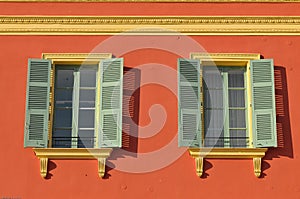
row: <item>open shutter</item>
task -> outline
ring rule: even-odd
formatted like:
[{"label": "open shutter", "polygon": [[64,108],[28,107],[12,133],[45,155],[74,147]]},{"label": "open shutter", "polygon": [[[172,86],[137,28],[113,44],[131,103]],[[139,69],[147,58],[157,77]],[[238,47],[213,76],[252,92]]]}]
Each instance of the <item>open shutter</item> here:
[{"label": "open shutter", "polygon": [[101,61],[100,66],[101,81],[100,82],[101,91],[100,100],[100,118],[99,147],[121,147],[122,125],[122,106],[123,76],[123,58],[117,58],[115,59],[108,59]]},{"label": "open shutter", "polygon": [[178,138],[178,142],[179,146],[201,147],[202,128],[201,124],[201,120],[200,87],[200,60],[179,59],[178,62],[178,116],[178,131],[179,133]]},{"label": "open shutter", "polygon": [[26,95],[26,114],[24,138],[24,147],[47,147],[48,135],[48,128],[49,106],[50,77],[51,63],[49,60],[37,59],[29,59],[28,64],[27,92]]},{"label": "open shutter", "polygon": [[275,98],[274,83],[273,60],[266,60],[251,60],[251,69],[252,89],[252,93],[253,127],[253,142],[255,147],[277,147],[276,123]]}]

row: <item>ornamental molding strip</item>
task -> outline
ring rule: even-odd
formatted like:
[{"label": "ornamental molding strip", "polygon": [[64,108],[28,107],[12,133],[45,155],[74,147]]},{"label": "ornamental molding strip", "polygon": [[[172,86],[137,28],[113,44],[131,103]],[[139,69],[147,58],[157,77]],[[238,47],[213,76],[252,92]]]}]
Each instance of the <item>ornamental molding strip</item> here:
[{"label": "ornamental molding strip", "polygon": [[0,35],[114,35],[118,34],[125,35],[176,35],[180,34],[191,35],[300,35],[300,16],[0,16]]},{"label": "ornamental molding strip", "polygon": [[169,3],[175,2],[179,2],[183,3],[187,2],[204,3],[299,3],[300,1],[300,0],[0,0],[0,2],[38,2],[36,3],[45,2],[58,2],[56,3],[65,2],[75,3],[82,2],[87,2],[85,3],[92,2],[138,2],[171,2]]}]

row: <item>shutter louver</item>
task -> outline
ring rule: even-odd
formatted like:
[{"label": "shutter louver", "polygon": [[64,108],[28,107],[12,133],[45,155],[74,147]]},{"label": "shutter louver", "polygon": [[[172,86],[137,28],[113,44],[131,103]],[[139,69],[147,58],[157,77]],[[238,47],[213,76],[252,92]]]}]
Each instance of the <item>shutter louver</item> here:
[{"label": "shutter louver", "polygon": [[274,81],[273,60],[262,59],[264,60],[251,60],[251,70],[252,90],[252,94],[253,128],[253,143],[255,147],[277,147],[276,123],[275,98]]},{"label": "shutter louver", "polygon": [[28,59],[28,75],[27,82],[26,105],[26,117],[25,121],[24,144],[25,147],[47,147],[48,137],[48,128],[49,106],[50,78],[51,63],[49,60],[37,59]]},{"label": "shutter louver", "polygon": [[123,58],[117,58],[115,59],[109,59],[101,61],[100,66],[101,81],[100,82],[101,91],[100,100],[100,124],[99,147],[121,147],[122,125],[122,106],[123,76]]},{"label": "shutter louver", "polygon": [[178,142],[179,146],[201,147],[202,137],[201,115],[200,92],[200,60],[179,59],[178,62],[178,131],[179,133],[178,138]]}]

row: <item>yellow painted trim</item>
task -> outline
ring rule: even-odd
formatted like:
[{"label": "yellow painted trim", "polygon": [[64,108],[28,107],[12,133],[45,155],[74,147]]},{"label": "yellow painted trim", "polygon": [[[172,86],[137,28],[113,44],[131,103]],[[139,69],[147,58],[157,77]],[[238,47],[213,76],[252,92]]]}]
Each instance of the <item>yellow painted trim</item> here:
[{"label": "yellow painted trim", "polygon": [[244,61],[260,59],[260,54],[256,53],[200,53],[194,52],[190,54],[191,59],[210,60],[221,60],[225,61],[230,60],[235,61],[233,60]]},{"label": "yellow painted trim", "polygon": [[104,59],[108,59],[112,58],[112,54],[110,53],[90,53],[92,54],[86,53],[43,53],[42,56],[43,59],[48,59],[52,60],[52,64],[55,63],[55,64],[60,63],[68,64],[72,64],[77,63],[75,64],[82,63],[98,63],[102,60]]},{"label": "yellow painted trim", "polygon": [[49,127],[48,132],[48,146],[46,147],[52,147],[52,131],[53,127],[54,109],[54,100],[55,96],[54,92],[55,72],[55,64],[52,64],[51,70],[50,81],[51,82],[50,85],[50,104],[49,109],[50,109],[49,113],[49,117],[48,126]]},{"label": "yellow painted trim", "polygon": [[55,159],[97,159],[98,161],[98,173],[100,177],[103,177],[105,173],[105,162],[106,160],[110,155],[113,149],[111,148],[105,148],[97,149],[93,148],[89,149],[85,148],[34,148],[35,155],[39,158],[40,162],[40,172],[41,176],[45,178],[47,174],[47,170],[48,160],[50,159],[54,160]]},{"label": "yellow painted trim", "polygon": [[176,2],[189,2],[208,3],[299,3],[300,1],[300,0],[0,0],[0,2],[54,2],[58,3],[65,2],[78,3],[82,2],[86,3],[93,2],[137,2],[135,3],[142,2],[171,2],[169,3]]},{"label": "yellow painted trim", "polygon": [[196,169],[196,174],[200,177],[202,176],[203,172],[204,157],[205,158],[224,158],[237,159],[252,158],[253,160],[254,169],[254,173],[256,177],[260,177],[261,173],[261,160],[265,155],[265,154],[268,149],[266,148],[190,148],[189,151],[190,155],[195,159]]},{"label": "yellow painted trim", "polygon": [[99,138],[98,134],[96,132],[99,132],[101,124],[100,123],[100,114],[99,116],[100,111],[100,107],[101,99],[100,100],[101,92],[101,83],[100,79],[101,75],[101,71],[100,66],[101,68],[101,64],[99,61],[98,65],[96,85],[96,99],[95,104],[96,102],[96,108],[95,110],[97,114],[96,113],[95,119],[95,136],[96,140],[95,145],[96,147],[100,147]]},{"label": "yellow painted trim", "polygon": [[249,141],[249,147],[252,148],[253,148],[253,126],[252,109],[252,90],[251,77],[250,64],[250,60],[247,65],[247,73],[246,71],[247,79],[247,101],[248,119],[248,125]]},{"label": "yellow painted trim", "polygon": [[190,155],[195,158],[195,157],[212,158],[234,158],[232,159],[238,158],[236,159],[245,158],[250,158],[261,157],[261,158],[265,156],[265,152],[269,149],[265,148],[190,148],[189,151]]},{"label": "yellow painted trim", "polygon": [[120,33],[128,35],[176,35],[180,34],[189,35],[300,35],[300,16],[0,16],[0,35],[114,35]]}]

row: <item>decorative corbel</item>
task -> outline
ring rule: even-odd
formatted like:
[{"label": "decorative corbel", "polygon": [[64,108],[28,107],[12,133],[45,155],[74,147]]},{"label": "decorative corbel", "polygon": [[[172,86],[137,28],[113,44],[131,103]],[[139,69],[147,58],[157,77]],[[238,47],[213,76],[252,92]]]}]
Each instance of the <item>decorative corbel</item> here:
[{"label": "decorative corbel", "polygon": [[43,178],[46,178],[47,174],[48,160],[48,158],[45,158],[41,157],[40,159],[39,157],[40,163],[40,173]]}]

